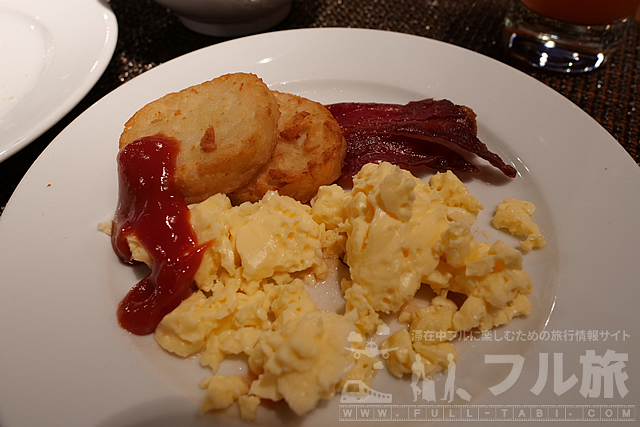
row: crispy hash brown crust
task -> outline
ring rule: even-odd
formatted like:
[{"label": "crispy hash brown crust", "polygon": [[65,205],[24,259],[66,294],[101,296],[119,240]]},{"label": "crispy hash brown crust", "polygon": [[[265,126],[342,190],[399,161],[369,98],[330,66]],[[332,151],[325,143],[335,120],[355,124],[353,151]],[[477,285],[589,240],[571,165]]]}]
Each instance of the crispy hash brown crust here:
[{"label": "crispy hash brown crust", "polygon": [[271,157],[277,141],[279,112],[278,104],[275,97],[262,80],[252,74],[237,73],[222,76],[210,81],[165,96],[148,104],[136,113],[126,124],[120,139],[120,148],[141,137],[162,134],[175,138],[182,144],[177,161],[176,179],[187,203],[199,203],[215,193],[229,193],[247,184],[252,178]]},{"label": "crispy hash brown crust", "polygon": [[346,143],[337,122],[327,108],[321,104],[299,96],[274,91],[280,111],[280,119],[278,125],[279,136],[272,158],[249,183],[228,195],[235,205],[247,201],[254,202],[260,200],[265,193],[270,190],[278,191],[279,194],[289,196],[303,203],[308,201],[316,194],[319,187],[333,183],[340,175],[346,151]]}]

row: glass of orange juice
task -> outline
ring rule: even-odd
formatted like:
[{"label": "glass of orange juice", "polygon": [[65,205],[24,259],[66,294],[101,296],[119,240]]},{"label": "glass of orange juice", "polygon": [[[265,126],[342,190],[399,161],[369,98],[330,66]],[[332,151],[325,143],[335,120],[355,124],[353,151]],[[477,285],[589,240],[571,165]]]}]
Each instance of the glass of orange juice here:
[{"label": "glass of orange juice", "polygon": [[581,73],[591,71],[604,65],[610,56],[621,44],[627,28],[631,24],[640,4],[640,0],[513,0],[503,24],[503,43],[509,55],[538,68],[567,73]]}]

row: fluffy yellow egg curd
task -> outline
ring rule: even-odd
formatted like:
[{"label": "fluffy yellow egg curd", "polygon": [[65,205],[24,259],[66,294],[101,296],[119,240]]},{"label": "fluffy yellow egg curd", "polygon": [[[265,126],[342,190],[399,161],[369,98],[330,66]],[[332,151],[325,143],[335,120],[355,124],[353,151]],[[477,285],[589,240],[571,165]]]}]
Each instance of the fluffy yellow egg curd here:
[{"label": "fluffy yellow egg curd", "polygon": [[[452,172],[437,173],[426,183],[405,170],[387,163],[365,165],[354,179],[353,190],[347,191],[336,185],[321,187],[309,206],[269,191],[261,201],[233,207],[226,195],[219,194],[190,207],[191,221],[200,243],[210,242],[194,280],[199,290],[161,321],[154,336],[159,344],[168,351],[185,358],[198,353],[200,362],[213,373],[199,384],[204,391],[203,412],[224,409],[237,402],[242,420],[255,420],[262,400],[285,401],[294,413],[302,416],[315,408],[322,399],[331,399],[348,380],[359,380],[371,386],[375,365],[383,362],[377,354],[355,357],[350,349],[365,348],[366,338],[354,343],[353,333],[365,337],[382,325],[381,313],[395,313],[406,327],[392,334],[380,347],[389,350],[386,366],[395,377],[409,374],[418,354],[425,365],[425,376],[447,369],[449,353],[457,360],[454,338],[459,331],[486,330],[509,322],[513,317],[531,314],[532,306],[527,297],[532,291],[532,282],[522,267],[522,252],[500,241],[493,243],[476,241],[470,229],[483,206]],[[344,313],[321,311],[307,290],[327,277],[327,258],[340,258],[349,268],[349,277],[340,283],[345,303]],[[224,375],[216,373],[226,356],[245,354],[250,375]],[[428,307],[410,309],[411,301],[421,286],[429,286],[436,294]],[[140,260],[145,261],[144,249],[130,242]],[[454,292],[466,297],[457,304],[447,297]],[[422,339],[430,331],[434,339]]]},{"label": "fluffy yellow egg curd", "polygon": [[498,206],[492,221],[492,225],[496,228],[501,229],[507,229],[512,235],[519,236],[524,236],[525,240],[521,241],[520,245],[522,249],[529,251],[537,247],[541,248],[545,246],[546,242],[539,228],[531,218],[535,211],[535,205],[530,202],[514,199],[504,199]]}]

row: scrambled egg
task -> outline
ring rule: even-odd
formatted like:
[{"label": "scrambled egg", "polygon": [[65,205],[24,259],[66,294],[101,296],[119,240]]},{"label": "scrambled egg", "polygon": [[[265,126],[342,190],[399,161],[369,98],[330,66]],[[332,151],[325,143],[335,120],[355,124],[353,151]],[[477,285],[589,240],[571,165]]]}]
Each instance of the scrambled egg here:
[{"label": "scrambled egg", "polygon": [[296,414],[301,415],[316,407],[320,399],[329,399],[336,393],[336,386],[355,364],[352,355],[345,348],[348,336],[353,329],[353,321],[347,316],[318,310],[308,312],[298,318],[285,323],[281,328],[263,333],[249,359],[249,366],[253,372],[260,375],[252,384],[249,392],[259,397],[276,401],[284,398],[290,407]]},{"label": "scrambled egg", "polygon": [[502,229],[506,229],[513,235],[526,237],[526,239],[519,243],[522,249],[529,251],[536,247],[544,247],[546,242],[538,226],[532,221],[531,216],[535,211],[535,207],[533,203],[514,199],[505,199],[498,205],[492,223],[495,228]]},{"label": "scrambled egg", "polygon": [[[427,183],[413,176],[407,171],[388,163],[365,165],[355,177],[353,191],[346,192],[334,184],[330,190],[321,190],[312,202],[312,214],[317,221],[328,220],[327,229],[336,230],[342,237],[332,237],[331,241],[345,241],[344,252],[339,254],[350,269],[352,284],[343,285],[346,293],[355,283],[360,287],[352,299],[346,294],[347,304],[352,304],[362,313],[368,311],[397,312],[404,303],[411,299],[424,281],[438,266],[441,254],[438,248],[442,233],[448,229],[453,217],[463,217],[467,223],[470,216],[474,217],[483,207],[452,172],[437,174]],[[362,295],[370,307],[355,299],[355,295]],[[342,206],[337,208],[336,198]]]},{"label": "scrambled egg", "polygon": [[282,197],[274,192],[268,192],[260,202],[254,204],[248,203],[232,208],[228,197],[222,194],[215,195],[201,203],[190,206],[191,222],[200,242],[212,242],[203,257],[202,263],[194,279],[199,288],[208,292],[217,281],[223,281],[234,277],[247,283],[258,283],[263,280],[290,281],[290,275],[306,271],[319,276],[326,275],[327,266],[324,262],[321,244],[322,227],[314,221],[310,214],[310,208],[288,197]]},{"label": "scrambled egg", "polygon": [[324,227],[313,220],[310,207],[271,191],[260,202],[232,207],[227,196],[218,194],[199,204],[190,206],[191,222],[200,242],[210,242],[194,280],[199,290],[163,319],[156,329],[155,338],[162,347],[182,357],[200,353],[200,363],[215,372],[227,355],[246,354],[249,367],[257,379],[248,385],[235,378],[215,375],[202,381],[206,396],[201,409],[205,411],[225,408],[238,401],[243,419],[254,419],[260,399],[285,400],[294,411],[301,415],[315,407],[320,399],[328,399],[336,393],[336,386],[356,363],[344,347],[357,315],[345,316],[319,311],[304,286],[326,277],[327,269],[322,250]]},{"label": "scrambled egg", "polygon": [[[507,323],[514,317],[531,314],[531,304],[526,296],[532,293],[531,279],[522,268],[522,253],[500,241],[493,244],[477,241],[469,229],[483,206],[452,172],[438,173],[425,182],[412,176],[409,172],[387,163],[365,165],[355,178],[353,191],[347,192],[336,186],[322,188],[312,203],[312,214],[317,221],[325,224],[328,231],[327,244],[349,266],[351,278],[341,283],[347,310],[356,310],[358,314],[356,325],[362,334],[371,334],[381,322],[378,312],[399,312],[399,318],[410,324],[410,329],[397,331],[382,344],[382,349],[397,348],[386,361],[391,373],[399,377],[409,373],[416,354],[420,354],[425,364],[425,375],[429,376],[448,367],[448,353],[458,360],[455,346],[451,341],[460,332],[476,328],[484,330]],[[422,284],[428,284],[437,295],[428,307],[411,313],[401,310],[413,297]],[[460,308],[447,297],[450,291],[467,296]]]},{"label": "scrambled egg", "polygon": [[[201,411],[225,409],[237,401],[242,419],[254,421],[261,399],[284,400],[298,416],[315,408],[321,399],[330,399],[349,380],[360,380],[370,385],[376,370],[383,366],[378,357],[354,357],[350,349],[363,347],[366,340],[356,343],[349,339],[353,334],[370,335],[382,324],[380,313],[394,313],[409,326],[394,333],[380,347],[388,350],[387,367],[398,378],[409,373],[418,353],[425,363],[425,374],[430,376],[448,367],[448,354],[458,360],[454,340],[458,331],[484,330],[509,322],[513,317],[530,314],[532,306],[527,297],[532,291],[531,279],[522,268],[522,253],[501,242],[489,243],[477,241],[469,229],[483,206],[452,172],[437,173],[427,183],[388,163],[365,165],[355,178],[352,192],[335,185],[320,188],[310,207],[271,191],[259,202],[232,207],[227,196],[218,194],[199,204],[190,206],[191,222],[200,242],[210,242],[194,280],[199,290],[161,321],[154,336],[163,348],[184,358],[198,353],[200,362],[214,373],[199,384],[205,393]],[[350,278],[342,281],[341,286],[346,303],[344,315],[319,310],[305,286],[312,286],[328,274],[324,258],[339,257],[349,266]],[[528,218],[499,207],[495,222],[517,228],[529,236],[526,241],[539,246],[539,231]],[[215,374],[226,356],[245,354],[251,374],[247,377]],[[411,310],[406,309],[421,285],[429,285],[436,294],[428,307]],[[133,240],[129,242],[137,258],[145,261],[145,251]],[[449,298],[450,293],[463,294],[464,300],[460,307]],[[522,201],[529,216],[533,211]]]}]

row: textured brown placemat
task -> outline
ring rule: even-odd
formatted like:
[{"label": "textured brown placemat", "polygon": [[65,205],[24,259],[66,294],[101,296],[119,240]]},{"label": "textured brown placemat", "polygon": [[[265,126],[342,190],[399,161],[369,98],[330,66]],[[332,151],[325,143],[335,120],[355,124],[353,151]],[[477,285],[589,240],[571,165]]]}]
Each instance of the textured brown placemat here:
[{"label": "textured brown placemat", "polygon": [[[507,63],[500,40],[503,18],[509,6],[509,0],[312,0],[295,0],[291,14],[273,30],[322,27],[349,27],[388,30],[427,37],[457,45]],[[157,65],[194,50],[227,40],[223,38],[209,37],[194,33],[184,27],[173,13],[150,0],[109,0],[118,21],[119,35],[115,53],[107,69],[96,85],[77,107],[49,131],[18,153],[0,164],[0,213],[21,178],[36,158],[64,127],[95,102],[123,83]],[[625,43],[604,69],[581,75],[551,74],[517,64],[511,64],[556,90],[580,107],[611,133],[639,164],[640,121],[636,109],[639,92],[640,66],[640,24],[636,22]]]}]

